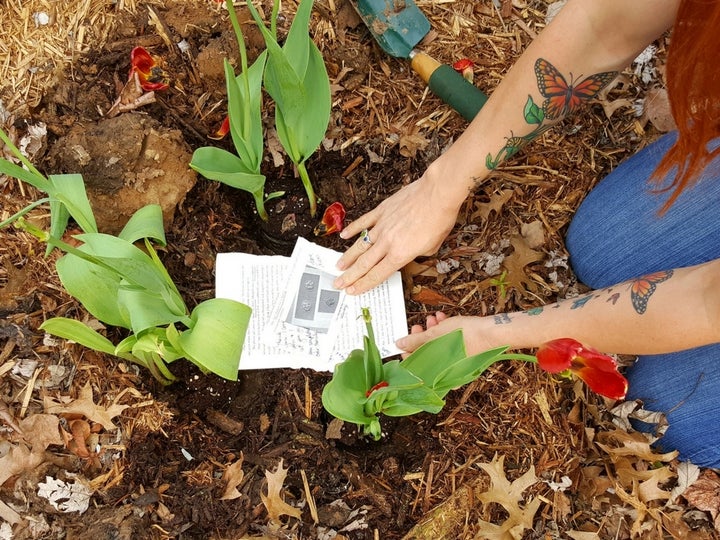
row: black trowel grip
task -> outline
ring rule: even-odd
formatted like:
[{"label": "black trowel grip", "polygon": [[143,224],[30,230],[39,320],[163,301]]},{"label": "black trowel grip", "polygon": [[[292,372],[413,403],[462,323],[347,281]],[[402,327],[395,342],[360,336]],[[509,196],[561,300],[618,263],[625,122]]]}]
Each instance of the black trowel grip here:
[{"label": "black trowel grip", "polygon": [[411,68],[427,83],[430,90],[444,102],[450,106],[468,121],[472,121],[489,97],[467,80],[450,66],[441,63],[424,53],[414,51],[411,55]]}]

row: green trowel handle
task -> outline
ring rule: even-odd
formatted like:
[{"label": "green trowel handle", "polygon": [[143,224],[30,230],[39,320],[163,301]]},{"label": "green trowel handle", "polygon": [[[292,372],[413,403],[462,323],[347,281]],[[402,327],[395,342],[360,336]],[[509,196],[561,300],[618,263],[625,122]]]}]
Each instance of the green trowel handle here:
[{"label": "green trowel handle", "polygon": [[449,65],[442,64],[433,58],[421,52],[413,51],[411,55],[411,67],[428,85],[431,91],[443,101],[450,106],[469,122],[473,120],[488,98],[482,91],[465,79]]}]

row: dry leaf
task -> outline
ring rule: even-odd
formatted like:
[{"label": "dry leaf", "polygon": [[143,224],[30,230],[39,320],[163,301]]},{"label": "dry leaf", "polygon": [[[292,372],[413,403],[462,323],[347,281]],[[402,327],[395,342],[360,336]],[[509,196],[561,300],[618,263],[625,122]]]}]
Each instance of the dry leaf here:
[{"label": "dry leaf", "polygon": [[526,224],[522,224],[521,229],[521,235],[525,240],[531,249],[536,249],[543,245],[545,241],[544,228],[543,223],[539,220],[535,220]]},{"label": "dry leaf", "polygon": [[428,305],[439,305],[443,304],[448,305],[454,305],[453,301],[440,293],[428,287],[421,286],[417,286],[413,288],[411,296],[412,300],[421,303]]},{"label": "dry leaf", "polygon": [[275,129],[271,127],[266,130],[266,147],[273,160],[273,167],[278,168],[284,166],[285,162],[283,156],[283,148]]},{"label": "dry leaf", "polygon": [[700,476],[698,480],[689,487],[685,492],[683,496],[690,504],[703,511],[709,512],[714,524],[716,531],[720,532],[720,478],[717,474],[710,470],[705,470]]},{"label": "dry leaf", "polygon": [[478,495],[478,499],[485,504],[494,503],[500,504],[508,512],[508,517],[500,526],[480,520],[476,538],[491,540],[518,540],[523,537],[523,531],[532,528],[534,516],[538,509],[541,502],[539,498],[531,499],[522,509],[519,504],[524,490],[540,481],[535,475],[534,466],[519,478],[511,483],[507,480],[504,470],[504,455],[498,459],[496,455],[492,462],[478,464],[490,477],[491,484],[488,490]]},{"label": "dry leaf", "polygon": [[671,112],[669,100],[666,88],[652,88],[647,91],[645,99],[645,114],[653,126],[659,131],[665,133],[676,129],[676,124]]},{"label": "dry leaf", "polygon": [[597,532],[592,532],[576,531],[572,530],[564,532],[573,540],[601,540]]},{"label": "dry leaf", "polygon": [[230,500],[238,498],[242,495],[240,493],[237,489],[237,486],[244,480],[244,473],[242,469],[243,461],[243,455],[241,454],[238,460],[226,468],[222,477],[222,481],[226,483],[225,489],[221,497],[221,500]]},{"label": "dry leaf", "polygon": [[0,501],[0,517],[11,525],[15,525],[23,521],[23,517],[13,509],[4,503],[5,502]]},{"label": "dry leaf", "polygon": [[80,396],[75,400],[65,405],[55,401],[48,397],[45,398],[45,408],[47,413],[54,414],[75,414],[83,416],[89,420],[101,424],[106,430],[115,430],[117,426],[113,424],[112,419],[122,413],[127,407],[126,405],[113,404],[106,408],[95,404],[93,400],[93,393],[89,382],[80,390]]},{"label": "dry leaf", "polygon": [[144,92],[141,86],[138,73],[135,71],[132,76],[125,84],[121,91],[119,96],[113,104],[106,114],[106,118],[112,118],[124,112],[128,112],[136,109],[142,106],[156,102],[154,91]]},{"label": "dry leaf", "polygon": [[416,276],[424,276],[437,277],[438,275],[437,269],[434,260],[421,263],[414,261],[412,261],[403,268],[403,272],[411,277]]},{"label": "dry leaf", "polygon": [[0,486],[2,486],[8,478],[15,475],[34,468],[44,462],[45,458],[45,454],[44,450],[36,450],[32,452],[22,443],[11,448],[9,452],[0,459]]},{"label": "dry leaf", "polygon": [[507,271],[505,282],[505,286],[520,291],[528,290],[533,292],[537,290],[537,286],[535,282],[529,278],[525,271],[525,267],[530,264],[536,263],[544,258],[544,254],[530,248],[525,240],[520,236],[515,236],[511,239],[511,243],[514,248],[513,253],[504,259],[502,265]]},{"label": "dry leaf", "polygon": [[49,445],[63,445],[64,443],[59,431],[59,420],[57,416],[45,414],[34,414],[20,421],[20,426],[26,441],[31,444],[33,449],[45,450]]},{"label": "dry leaf", "polygon": [[82,481],[78,479],[72,483],[46,476],[46,481],[38,483],[38,496],[47,499],[54,508],[64,513],[74,512],[83,513],[88,509],[90,500],[93,493],[92,489]]},{"label": "dry leaf", "polygon": [[631,456],[647,462],[652,462],[656,461],[669,462],[677,457],[678,452],[674,451],[662,454],[658,454],[653,450],[648,441],[642,433],[636,432],[627,432],[617,429],[613,431],[598,433],[598,445],[609,454],[611,458],[619,456]]},{"label": "dry leaf", "polygon": [[292,507],[283,500],[281,493],[288,469],[283,469],[283,459],[281,458],[276,471],[272,473],[266,470],[265,474],[267,481],[267,495],[261,492],[261,499],[265,507],[272,522],[279,523],[281,515],[288,515],[300,519],[301,517],[301,511],[297,508]]},{"label": "dry leaf", "polygon": [[660,485],[668,482],[668,480],[675,477],[675,473],[667,467],[662,467],[655,469],[649,469],[650,477],[646,480],[640,483],[638,487],[638,496],[642,502],[647,502],[660,499],[665,500],[670,498],[671,492],[660,488]]},{"label": "dry leaf", "polygon": [[469,220],[473,222],[480,218],[484,221],[489,220],[490,213],[494,211],[496,215],[500,214],[505,203],[509,201],[514,194],[514,190],[507,189],[494,193],[491,197],[489,203],[481,203],[477,204],[477,209],[471,216]]},{"label": "dry leaf", "polygon": [[399,141],[400,150],[399,151],[402,156],[410,158],[414,158],[419,150],[423,150],[429,145],[429,140],[417,133],[414,134],[402,135]]},{"label": "dry leaf", "polygon": [[676,485],[672,490],[670,500],[667,502],[670,504],[674,502],[678,496],[682,496],[687,489],[700,477],[700,468],[689,461],[683,461],[678,464],[676,468],[677,472],[677,481]]}]

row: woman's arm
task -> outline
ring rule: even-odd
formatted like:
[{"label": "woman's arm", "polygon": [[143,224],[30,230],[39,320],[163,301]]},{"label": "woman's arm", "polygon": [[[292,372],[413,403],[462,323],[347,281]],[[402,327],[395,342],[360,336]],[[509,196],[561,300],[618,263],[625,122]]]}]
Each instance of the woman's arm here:
[{"label": "woman's arm", "polygon": [[622,354],[656,354],[672,352],[714,343],[720,342],[720,258],[697,266],[659,272],[554,304],[521,312],[484,317],[440,317],[424,331],[414,333],[398,341],[398,347],[407,351],[414,350],[426,341],[459,327],[463,328],[468,353],[473,354],[495,346],[508,345],[517,349],[535,348],[547,341],[558,338],[569,337],[604,352]]},{"label": "woman's arm", "polygon": [[335,287],[344,288],[351,294],[358,294],[374,287],[417,256],[435,253],[452,228],[461,205],[470,192],[483,182],[489,172],[520,148],[592,98],[650,42],[671,26],[679,0],[570,0],[555,18],[519,58],[467,129],[445,153],[432,163],[422,177],[384,201],[375,209],[349,224],[340,235],[349,238],[368,228],[373,245],[356,243],[339,259],[338,268],[346,271],[335,282]]}]

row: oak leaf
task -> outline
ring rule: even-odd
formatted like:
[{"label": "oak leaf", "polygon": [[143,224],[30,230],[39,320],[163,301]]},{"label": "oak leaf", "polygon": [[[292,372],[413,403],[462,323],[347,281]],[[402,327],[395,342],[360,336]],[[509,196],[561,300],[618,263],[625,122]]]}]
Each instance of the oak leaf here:
[{"label": "oak leaf", "polygon": [[477,210],[470,216],[470,221],[475,221],[479,217],[484,221],[488,221],[491,212],[495,212],[498,216],[501,212],[502,208],[510,199],[514,195],[514,190],[506,189],[495,193],[491,197],[489,202],[477,204]]},{"label": "oak leaf", "polygon": [[496,457],[489,463],[478,464],[490,477],[491,484],[487,491],[478,495],[479,500],[484,504],[495,503],[499,504],[508,512],[508,517],[500,526],[495,524],[480,520],[476,538],[481,538],[489,540],[518,540],[523,537],[523,531],[532,528],[534,516],[542,502],[537,498],[532,499],[522,508],[519,503],[522,499],[524,491],[539,481],[535,474],[534,465],[519,478],[512,482],[507,479],[504,470],[504,456]]},{"label": "oak leaf", "polygon": [[521,236],[518,235],[511,238],[511,244],[514,249],[513,253],[504,259],[502,265],[507,271],[504,284],[508,288],[513,288],[519,291],[527,290],[533,292],[537,292],[537,284],[526,274],[525,267],[531,264],[538,262],[544,258],[544,254],[538,251],[533,250]]},{"label": "oak leaf", "polygon": [[287,515],[297,518],[301,518],[301,511],[297,508],[291,506],[284,501],[281,493],[288,469],[283,469],[283,459],[281,458],[276,471],[272,473],[266,470],[265,474],[267,482],[267,495],[261,492],[261,500],[266,508],[271,521],[279,524],[281,515]]},{"label": "oak leaf", "polygon": [[121,414],[128,407],[125,405],[119,405],[115,403],[106,408],[95,404],[93,397],[93,392],[89,382],[80,390],[79,398],[66,404],[63,404],[48,397],[45,398],[45,408],[47,413],[52,414],[75,414],[83,416],[92,421],[100,424],[107,430],[115,430],[117,426],[112,422],[113,418]]}]

